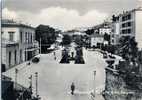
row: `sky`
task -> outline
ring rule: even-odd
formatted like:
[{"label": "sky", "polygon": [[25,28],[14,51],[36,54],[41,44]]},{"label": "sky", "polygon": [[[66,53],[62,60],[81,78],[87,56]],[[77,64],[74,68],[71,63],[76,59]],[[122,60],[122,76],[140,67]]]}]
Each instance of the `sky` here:
[{"label": "sky", "polygon": [[3,18],[8,19],[13,19],[19,21],[23,21],[21,22],[30,24],[35,27],[41,24],[49,25],[55,28],[61,29],[62,30],[66,30],[78,27],[88,27],[96,25],[103,22],[104,20],[111,19],[109,18],[113,15],[111,14],[117,14],[124,11],[129,10],[142,6],[142,0],[3,0],[3,5],[2,14]]}]

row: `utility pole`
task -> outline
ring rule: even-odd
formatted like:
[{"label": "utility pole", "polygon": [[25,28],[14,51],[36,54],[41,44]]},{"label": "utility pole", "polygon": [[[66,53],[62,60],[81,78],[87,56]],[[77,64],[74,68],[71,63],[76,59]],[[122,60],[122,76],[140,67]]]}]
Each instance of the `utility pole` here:
[{"label": "utility pole", "polygon": [[35,72],[36,84],[36,96],[38,99],[38,72]]}]

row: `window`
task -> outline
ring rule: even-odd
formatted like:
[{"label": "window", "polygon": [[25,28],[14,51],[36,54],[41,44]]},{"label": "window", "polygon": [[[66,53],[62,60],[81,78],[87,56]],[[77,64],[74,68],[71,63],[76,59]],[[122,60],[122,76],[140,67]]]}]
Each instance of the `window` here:
[{"label": "window", "polygon": [[32,42],[32,34],[31,36],[31,44]]},{"label": "window", "polygon": [[123,35],[124,34],[131,34],[131,29],[126,29],[121,31]]},{"label": "window", "polygon": [[15,64],[17,64],[17,52],[16,49],[14,55],[15,53],[15,58],[14,56],[15,60]]},{"label": "window", "polygon": [[16,32],[8,32],[9,34],[9,39],[10,41],[14,41],[14,33]]},{"label": "window", "polygon": [[20,50],[20,62],[22,62],[22,50]]},{"label": "window", "polygon": [[129,19],[131,19],[131,14],[130,14],[126,17]]},{"label": "window", "polygon": [[25,42],[28,43],[28,33],[26,31],[25,36]]},{"label": "window", "polygon": [[126,16],[122,17],[122,21],[125,21],[125,17]]},{"label": "window", "polygon": [[132,33],[131,32],[131,29],[128,29],[128,34]]},{"label": "window", "polygon": [[22,36],[22,32],[20,32],[20,40],[21,44],[23,40]]},{"label": "window", "polygon": [[131,22],[129,22],[127,23],[129,27],[131,26]]},{"label": "window", "polygon": [[122,34],[125,34],[125,30],[122,30]]},{"label": "window", "polygon": [[9,66],[11,66],[11,52],[9,52]]},{"label": "window", "polygon": [[122,27],[125,27],[125,23],[124,24],[123,22]]}]

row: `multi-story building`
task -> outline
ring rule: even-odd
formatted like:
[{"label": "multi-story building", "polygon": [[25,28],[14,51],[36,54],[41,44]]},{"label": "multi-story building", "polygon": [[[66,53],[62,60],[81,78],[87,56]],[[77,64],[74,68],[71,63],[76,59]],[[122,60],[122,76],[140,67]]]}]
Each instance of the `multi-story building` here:
[{"label": "multi-story building", "polygon": [[135,39],[138,44],[138,48],[141,49],[142,49],[142,8],[137,8],[139,9],[134,9],[130,11],[122,12],[124,13],[119,15],[120,30],[120,36],[126,36],[135,37]]},{"label": "multi-story building", "polygon": [[[4,41],[1,42],[6,45],[3,46],[2,53],[2,59],[3,57],[2,63],[5,64],[6,68],[6,69],[10,68],[10,67],[23,62],[27,60],[29,60],[37,54],[38,54],[39,49],[38,44],[37,40],[36,42],[35,39],[35,29],[32,27],[28,25],[23,24],[15,22],[11,20],[2,20],[2,37]],[[4,55],[6,56],[3,56]]]}]

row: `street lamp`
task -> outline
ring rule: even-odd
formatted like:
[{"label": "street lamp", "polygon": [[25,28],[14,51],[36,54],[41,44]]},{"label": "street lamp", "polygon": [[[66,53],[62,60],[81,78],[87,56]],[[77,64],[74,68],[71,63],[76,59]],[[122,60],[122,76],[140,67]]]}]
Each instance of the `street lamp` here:
[{"label": "street lamp", "polygon": [[17,76],[18,70],[19,69],[15,68],[15,89],[17,88],[16,84],[17,86]]},{"label": "street lamp", "polygon": [[95,85],[95,81],[96,71],[93,71],[93,75],[94,79],[93,84],[93,91],[90,93],[92,98],[94,99],[95,97],[95,91],[96,93],[95,89],[96,89]]},{"label": "street lamp", "polygon": [[30,75],[29,80],[30,80],[30,84],[29,88],[31,91],[32,93],[32,75]]},{"label": "street lamp", "polygon": [[35,72],[36,84],[36,96],[38,99],[38,72]]},{"label": "street lamp", "polygon": [[96,71],[93,71],[94,77],[94,92],[93,90],[94,94],[95,96],[96,90],[96,84],[95,83]]}]

